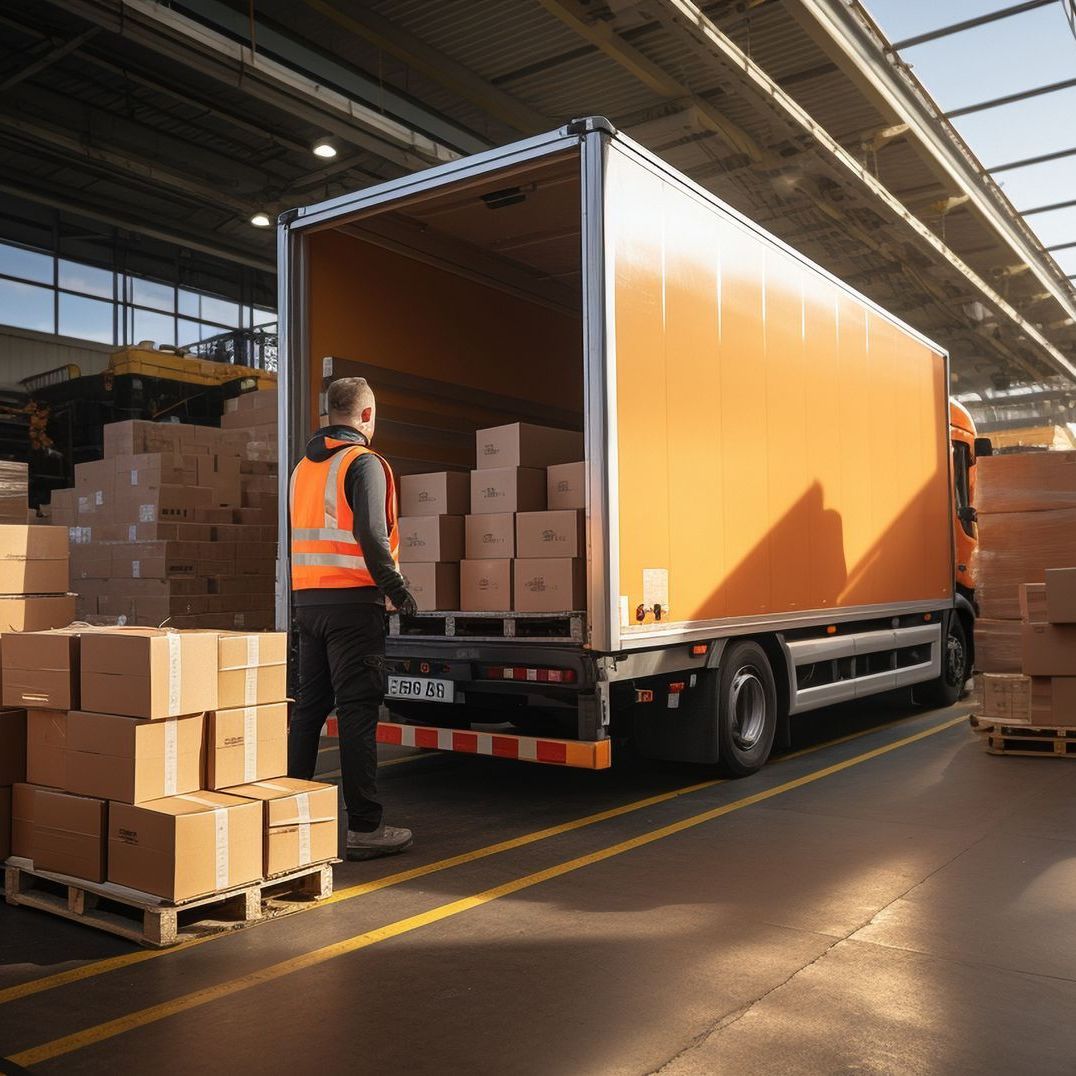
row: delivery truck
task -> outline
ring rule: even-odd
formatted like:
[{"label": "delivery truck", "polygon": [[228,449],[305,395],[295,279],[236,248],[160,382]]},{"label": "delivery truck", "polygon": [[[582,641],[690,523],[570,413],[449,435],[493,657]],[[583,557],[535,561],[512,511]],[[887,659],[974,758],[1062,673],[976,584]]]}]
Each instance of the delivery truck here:
[{"label": "delivery truck", "polygon": [[[376,446],[402,475],[466,472],[476,467],[476,431],[519,422],[582,434],[583,530],[581,592],[570,608],[535,613],[510,606],[481,612],[450,607],[392,619],[386,662],[387,707],[378,737],[387,742],[603,769],[623,743],[643,757],[716,764],[733,775],[755,772],[803,714],[835,703],[907,687],[929,704],[951,704],[963,690],[973,651],[974,595],[966,567],[975,524],[968,491],[975,460],[974,428],[965,412],[951,430],[946,351],[703,189],[599,117],[281,215],[279,229],[281,461],[295,464],[323,409],[324,387],[337,376],[365,375],[378,395]],[[277,615],[289,624],[284,571]],[[960,586],[954,525],[961,535]]]}]

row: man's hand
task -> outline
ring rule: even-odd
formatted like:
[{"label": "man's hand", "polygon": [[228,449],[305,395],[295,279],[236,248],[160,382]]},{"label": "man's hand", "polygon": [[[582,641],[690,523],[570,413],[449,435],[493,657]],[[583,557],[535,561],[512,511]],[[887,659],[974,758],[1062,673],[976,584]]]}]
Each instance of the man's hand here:
[{"label": "man's hand", "polygon": [[393,599],[393,604],[400,615],[405,616],[414,616],[417,612],[417,604],[415,599],[409,591],[405,590],[397,597]]}]

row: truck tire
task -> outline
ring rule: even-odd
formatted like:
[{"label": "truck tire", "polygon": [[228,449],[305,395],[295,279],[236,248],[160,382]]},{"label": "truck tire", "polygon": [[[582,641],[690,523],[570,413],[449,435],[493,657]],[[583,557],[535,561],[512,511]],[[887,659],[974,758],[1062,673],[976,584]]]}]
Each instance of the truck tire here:
[{"label": "truck tire", "polygon": [[969,672],[968,665],[968,649],[966,635],[961,618],[954,613],[950,616],[947,635],[942,656],[942,676],[915,688],[916,700],[927,708],[945,708],[953,705],[962,697]]},{"label": "truck tire", "polygon": [[722,656],[717,679],[718,767],[724,774],[736,777],[750,775],[760,769],[768,759],[773,744],[777,726],[777,701],[775,680],[767,655],[760,645],[751,641],[738,641],[729,645]]}]

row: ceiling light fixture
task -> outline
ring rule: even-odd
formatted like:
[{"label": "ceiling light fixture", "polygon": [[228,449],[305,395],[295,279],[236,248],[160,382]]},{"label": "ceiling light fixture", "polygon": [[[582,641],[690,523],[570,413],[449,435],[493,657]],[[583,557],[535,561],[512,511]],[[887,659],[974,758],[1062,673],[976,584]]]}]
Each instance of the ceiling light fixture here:
[{"label": "ceiling light fixture", "polygon": [[316,157],[328,160],[336,157],[338,152],[334,144],[326,138],[321,138],[312,147],[312,151]]},{"label": "ceiling light fixture", "polygon": [[256,227],[263,228],[270,226],[271,222],[269,215],[264,212],[257,212],[250,217],[250,224]]}]

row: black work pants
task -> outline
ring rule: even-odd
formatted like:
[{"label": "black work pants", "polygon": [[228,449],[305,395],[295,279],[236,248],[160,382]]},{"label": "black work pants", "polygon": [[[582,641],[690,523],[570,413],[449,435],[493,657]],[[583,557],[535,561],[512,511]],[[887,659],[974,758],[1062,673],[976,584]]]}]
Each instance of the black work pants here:
[{"label": "black work pants", "polygon": [[298,629],[298,675],[288,734],[288,775],[308,780],[314,777],[322,728],[335,703],[337,713],[343,790],[350,830],[373,831],[382,824],[382,807],[376,798],[376,726],[384,692],[385,613],[381,604],[355,604],[296,606],[295,619]]}]

